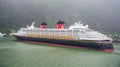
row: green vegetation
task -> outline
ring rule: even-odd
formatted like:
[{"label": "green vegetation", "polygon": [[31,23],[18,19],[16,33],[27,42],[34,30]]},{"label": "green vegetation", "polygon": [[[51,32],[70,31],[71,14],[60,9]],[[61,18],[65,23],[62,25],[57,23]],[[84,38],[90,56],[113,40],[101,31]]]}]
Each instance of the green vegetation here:
[{"label": "green vegetation", "polygon": [[46,22],[48,23],[48,27],[55,27],[55,25],[58,20],[62,20],[65,21],[65,26],[67,27],[77,21],[82,20],[83,24],[88,24],[91,29],[97,30],[104,33],[116,33],[120,34],[119,28],[120,30],[120,23],[119,25],[120,19],[119,20],[120,15],[119,13],[120,11],[119,6],[120,6],[119,2],[120,2],[119,0],[109,1],[92,0],[90,1],[84,0],[86,1],[80,0],[71,1],[67,0],[47,0],[25,0],[27,1],[21,0],[12,0],[8,1],[4,0],[1,0],[0,3],[0,32],[10,33],[11,31],[15,31],[22,27],[26,27],[26,25],[30,25],[34,20],[36,26],[39,27],[39,26],[42,22]]}]

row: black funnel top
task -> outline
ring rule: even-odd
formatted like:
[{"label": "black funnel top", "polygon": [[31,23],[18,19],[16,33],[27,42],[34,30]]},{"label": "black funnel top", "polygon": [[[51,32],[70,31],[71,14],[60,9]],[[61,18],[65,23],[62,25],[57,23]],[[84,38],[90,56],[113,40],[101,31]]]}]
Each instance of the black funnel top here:
[{"label": "black funnel top", "polygon": [[41,25],[47,25],[47,23],[41,23]]},{"label": "black funnel top", "polygon": [[65,24],[65,22],[63,21],[58,21],[57,24]]}]

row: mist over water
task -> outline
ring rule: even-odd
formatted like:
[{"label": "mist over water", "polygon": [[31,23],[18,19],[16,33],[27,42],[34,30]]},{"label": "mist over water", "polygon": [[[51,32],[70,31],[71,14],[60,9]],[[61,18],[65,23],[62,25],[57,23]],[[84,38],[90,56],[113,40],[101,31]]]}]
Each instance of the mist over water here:
[{"label": "mist over water", "polygon": [[119,67],[120,65],[120,44],[113,44],[115,48],[113,53],[107,53],[99,51],[94,50],[90,50],[77,48],[70,48],[62,47],[52,46],[48,46],[48,44],[34,44],[23,42],[15,41],[15,39],[11,38],[0,38],[0,67]]}]

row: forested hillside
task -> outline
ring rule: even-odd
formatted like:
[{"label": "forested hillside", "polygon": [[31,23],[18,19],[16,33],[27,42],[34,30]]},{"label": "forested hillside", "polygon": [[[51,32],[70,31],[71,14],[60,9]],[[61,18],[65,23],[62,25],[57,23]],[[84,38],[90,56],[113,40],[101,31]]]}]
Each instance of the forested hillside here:
[{"label": "forested hillside", "polygon": [[62,20],[66,22],[65,23],[66,27],[67,27],[75,22],[81,20],[85,26],[87,23],[91,29],[97,30],[104,33],[119,33],[120,35],[120,0],[0,0],[0,31],[3,32],[9,33],[13,31],[17,30],[22,27],[26,27],[26,25],[30,25],[33,21],[37,24],[34,25],[39,26],[41,22],[46,22],[48,23],[48,27],[54,27],[54,26],[58,20]]}]

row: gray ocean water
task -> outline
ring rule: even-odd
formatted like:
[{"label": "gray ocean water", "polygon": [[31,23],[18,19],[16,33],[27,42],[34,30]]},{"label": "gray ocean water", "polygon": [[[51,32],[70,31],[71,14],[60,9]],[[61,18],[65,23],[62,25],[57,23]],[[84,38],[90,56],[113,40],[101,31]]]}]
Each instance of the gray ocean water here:
[{"label": "gray ocean water", "polygon": [[2,38],[0,38],[0,67],[120,67],[120,45],[119,43],[115,43],[113,44],[115,49],[113,53],[107,53],[99,51],[93,50],[84,49],[76,48],[56,47],[58,46],[49,46],[45,44],[39,44],[41,45],[28,43],[23,42],[15,41],[15,39],[10,37],[11,38],[5,37]]}]

